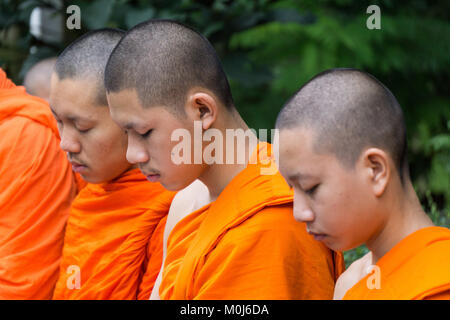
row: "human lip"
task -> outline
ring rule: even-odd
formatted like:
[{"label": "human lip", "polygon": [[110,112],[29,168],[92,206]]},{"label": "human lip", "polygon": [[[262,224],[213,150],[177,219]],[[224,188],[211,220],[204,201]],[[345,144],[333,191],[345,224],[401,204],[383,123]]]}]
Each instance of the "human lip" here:
[{"label": "human lip", "polygon": [[145,174],[146,177],[148,181],[153,182],[157,182],[160,178],[160,174]]},{"label": "human lip", "polygon": [[86,166],[81,164],[73,161],[70,162],[72,166],[72,170],[77,173],[81,173],[83,171],[88,167]]},{"label": "human lip", "polygon": [[310,230],[307,230],[308,234],[309,234],[313,236],[315,240],[320,241],[324,239],[327,235],[325,234],[314,232]]},{"label": "human lip", "polygon": [[313,236],[316,241],[321,241],[325,239],[326,235],[324,234],[318,234],[312,233]]}]

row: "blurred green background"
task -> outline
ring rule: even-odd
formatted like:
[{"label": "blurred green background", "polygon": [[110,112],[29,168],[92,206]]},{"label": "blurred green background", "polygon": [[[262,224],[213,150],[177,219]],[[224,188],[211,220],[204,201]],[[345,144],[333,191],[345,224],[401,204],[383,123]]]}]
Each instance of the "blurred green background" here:
[{"label": "blurred green background", "polygon": [[[426,1],[361,1],[293,0],[279,1],[259,0],[211,1],[169,0],[140,1],[136,0],[61,1],[22,1],[0,0],[0,65],[16,83],[21,83],[26,72],[33,64],[44,58],[56,55],[69,43],[84,32],[101,27],[117,27],[125,30],[149,18],[169,18],[188,24],[208,37],[219,53],[230,81],[236,106],[252,128],[272,128],[277,114],[283,104],[301,85],[318,72],[335,67],[353,67],[362,69],[374,75],[390,88],[404,109],[408,131],[410,169],[414,185],[424,207],[437,225],[450,227],[450,2],[446,0]],[[62,34],[59,41],[38,39],[30,34],[30,15],[35,7],[46,7],[62,17],[58,31]],[[73,3],[81,8],[81,30],[66,29],[66,8]],[[367,7],[374,4],[381,8],[381,30],[370,30],[366,27]],[[366,252],[363,246],[345,253],[347,264]]]}]

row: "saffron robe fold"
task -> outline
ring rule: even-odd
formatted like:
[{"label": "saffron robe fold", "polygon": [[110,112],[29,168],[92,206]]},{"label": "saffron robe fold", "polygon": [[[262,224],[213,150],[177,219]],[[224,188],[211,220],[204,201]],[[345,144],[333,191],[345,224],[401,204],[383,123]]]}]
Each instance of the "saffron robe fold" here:
[{"label": "saffron robe fold", "polygon": [[[54,293],[53,299],[136,299],[140,290],[147,290],[139,287],[147,267],[146,262],[150,260],[154,252],[149,252],[148,246],[152,246],[151,239],[157,226],[164,221],[175,193],[166,190],[158,183],[152,183],[146,180],[145,176],[137,169],[133,169],[126,172],[116,179],[110,182],[101,184],[87,184],[80,192],[73,203],[67,225],[60,274]],[[156,277],[152,279],[146,279],[146,284],[152,286]],[[159,236],[156,241],[162,241]],[[156,254],[161,254],[156,249]],[[154,268],[160,268],[160,264]]]},{"label": "saffron robe fold", "polygon": [[59,148],[60,140],[55,120],[46,101],[40,98],[27,94],[24,87],[14,85],[0,68],[0,299],[51,299],[58,276],[64,236],[64,229],[70,210],[70,205],[76,194],[75,178],[65,153]]},{"label": "saffron robe fold", "polygon": [[139,300],[149,300],[152,291],[154,286],[162,264],[163,258],[164,232],[168,216],[166,215],[158,224],[153,233],[151,239],[147,248],[147,253],[146,260],[143,265],[146,266],[146,269],[141,282],[139,285],[138,297],[136,298]]},{"label": "saffron robe fold", "polygon": [[367,283],[374,274],[368,274],[346,292],[343,298],[348,300],[357,299],[403,300],[420,299],[450,299],[450,230],[443,227],[427,227],[412,233],[402,240],[383,256],[376,264],[379,268],[380,282],[380,289],[369,289]]},{"label": "saffron robe fold", "polygon": [[273,164],[270,145],[261,142],[246,168],[237,175],[226,187],[215,201],[188,215],[174,227],[168,239],[166,260],[164,265],[163,276],[159,292],[161,299],[332,299],[335,281],[344,269],[342,254],[332,252],[321,243],[314,240],[306,231],[306,225],[295,221],[292,210],[293,200],[292,192],[278,171],[271,175],[261,175],[261,168],[267,168],[266,162]]}]

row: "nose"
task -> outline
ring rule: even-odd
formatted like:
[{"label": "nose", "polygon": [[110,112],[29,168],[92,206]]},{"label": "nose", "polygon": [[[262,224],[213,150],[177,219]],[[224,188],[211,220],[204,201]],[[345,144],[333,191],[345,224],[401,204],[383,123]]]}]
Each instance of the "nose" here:
[{"label": "nose", "polygon": [[307,200],[304,195],[301,194],[301,193],[294,190],[294,203],[293,207],[294,217],[297,221],[302,222],[310,222],[314,221],[315,217],[315,216]]},{"label": "nose", "polygon": [[132,164],[143,163],[148,162],[150,158],[144,147],[132,134],[128,134],[128,144],[127,148],[126,157],[127,161]]},{"label": "nose", "polygon": [[81,146],[79,142],[76,138],[74,134],[67,127],[66,129],[60,130],[60,138],[61,136],[60,146],[62,150],[68,153],[79,153],[81,150]]}]

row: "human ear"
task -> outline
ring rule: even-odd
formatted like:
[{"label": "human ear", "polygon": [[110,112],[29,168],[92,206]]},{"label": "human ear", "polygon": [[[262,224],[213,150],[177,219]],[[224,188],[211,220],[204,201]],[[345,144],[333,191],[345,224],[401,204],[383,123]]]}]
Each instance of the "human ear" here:
[{"label": "human ear", "polygon": [[194,119],[198,121],[202,121],[202,129],[206,130],[210,128],[216,120],[217,116],[218,106],[215,97],[207,93],[203,92],[193,92],[188,95],[187,103],[185,108],[187,113],[191,115]]},{"label": "human ear", "polygon": [[390,178],[391,172],[390,159],[387,153],[380,149],[376,148],[369,148],[363,152],[362,156],[364,168],[367,173],[368,178],[372,187],[373,192],[376,197],[382,196],[386,189]]}]

